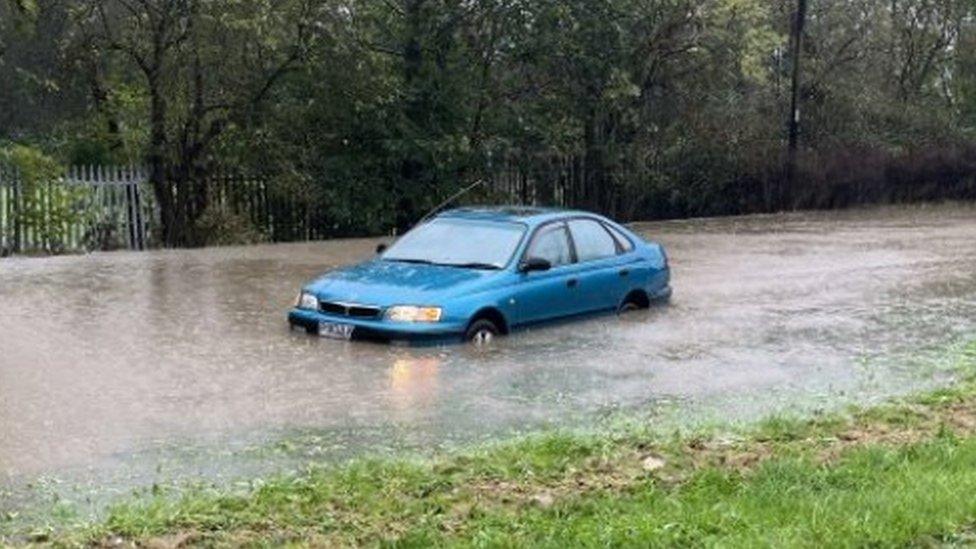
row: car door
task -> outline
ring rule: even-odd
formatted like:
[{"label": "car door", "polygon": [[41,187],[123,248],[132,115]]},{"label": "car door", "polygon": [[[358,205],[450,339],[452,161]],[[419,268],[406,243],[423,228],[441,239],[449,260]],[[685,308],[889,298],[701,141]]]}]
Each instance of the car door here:
[{"label": "car door", "polygon": [[579,287],[573,253],[566,225],[562,222],[555,222],[540,227],[533,236],[522,259],[543,258],[551,263],[550,270],[521,273],[521,278],[517,285],[515,297],[520,324],[528,324],[571,315],[579,312],[581,305],[578,291]]},{"label": "car door", "polygon": [[620,245],[603,224],[596,220],[588,218],[575,218],[567,222],[578,263],[577,275],[579,279],[579,298],[586,311],[595,311],[613,309],[619,306],[628,289],[629,271],[623,263],[620,254]]}]

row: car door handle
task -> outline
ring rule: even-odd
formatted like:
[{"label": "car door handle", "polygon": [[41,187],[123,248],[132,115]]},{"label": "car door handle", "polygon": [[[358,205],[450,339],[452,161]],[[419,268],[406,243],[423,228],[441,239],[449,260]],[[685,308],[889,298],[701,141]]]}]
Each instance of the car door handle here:
[{"label": "car door handle", "polygon": [[578,279],[574,278],[572,278],[567,281],[567,286],[571,288],[575,288],[578,284]]},{"label": "car door handle", "polygon": [[619,271],[619,273],[621,277],[625,277],[629,276],[629,272],[630,273],[629,269],[623,269]]}]

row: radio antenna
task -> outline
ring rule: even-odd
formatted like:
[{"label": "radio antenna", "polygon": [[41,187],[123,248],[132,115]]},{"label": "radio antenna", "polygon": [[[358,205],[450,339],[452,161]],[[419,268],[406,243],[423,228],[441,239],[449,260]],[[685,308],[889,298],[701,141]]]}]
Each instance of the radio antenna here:
[{"label": "radio antenna", "polygon": [[414,226],[422,224],[435,215],[443,208],[475,188],[486,183],[485,179],[480,179],[457,192],[439,204],[420,219]]}]

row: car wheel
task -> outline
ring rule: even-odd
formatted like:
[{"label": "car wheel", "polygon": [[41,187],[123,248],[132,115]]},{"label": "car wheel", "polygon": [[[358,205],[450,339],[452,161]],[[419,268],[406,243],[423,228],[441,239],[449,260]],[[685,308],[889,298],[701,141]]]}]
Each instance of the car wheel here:
[{"label": "car wheel", "polygon": [[645,308],[640,303],[636,301],[632,298],[628,297],[618,308],[618,314],[623,314],[639,310]]},{"label": "car wheel", "polygon": [[623,303],[618,310],[618,314],[623,314],[641,309],[638,305],[632,302],[628,301]]},{"label": "car wheel", "polygon": [[492,321],[485,319],[479,319],[472,323],[468,328],[465,334],[465,341],[469,342],[477,346],[483,346],[491,344],[494,339],[499,335],[500,331],[496,325]]}]

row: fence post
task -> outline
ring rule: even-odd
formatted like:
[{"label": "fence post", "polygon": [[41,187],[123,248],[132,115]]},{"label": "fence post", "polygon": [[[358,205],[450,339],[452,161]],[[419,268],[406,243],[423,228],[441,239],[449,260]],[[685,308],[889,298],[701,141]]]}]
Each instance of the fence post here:
[{"label": "fence post", "polygon": [[9,242],[10,238],[9,231],[10,221],[9,210],[10,203],[9,180],[4,165],[0,163],[0,258],[11,252]]},{"label": "fence post", "polygon": [[142,204],[141,195],[139,187],[139,181],[134,175],[134,171],[131,165],[127,169],[128,180],[132,190],[133,208],[133,220],[135,232],[135,249],[142,252],[145,248],[145,228],[142,217]]},{"label": "fence post", "polygon": [[8,247],[8,236],[7,232],[8,222],[8,208],[9,196],[7,190],[7,180],[4,166],[0,163],[0,258],[9,252]]},{"label": "fence post", "polygon": [[49,178],[46,184],[46,197],[42,197],[44,213],[44,233],[43,238],[45,250],[49,253],[53,252],[54,245],[52,241],[52,227],[53,223],[52,214],[53,204],[52,199],[53,187],[53,183]]},{"label": "fence post", "polygon": [[21,253],[21,231],[22,229],[20,221],[20,199],[21,189],[19,172],[15,167],[11,171],[13,186],[12,216],[14,228],[13,243],[13,253]]},{"label": "fence post", "polygon": [[126,216],[127,233],[129,246],[130,250],[137,250],[137,240],[135,222],[135,214],[133,210],[135,199],[134,201],[133,190],[131,182],[128,178],[122,177],[117,180],[124,185]]},{"label": "fence post", "polygon": [[139,251],[145,250],[146,244],[146,226],[143,219],[143,212],[142,195],[140,187],[140,182],[137,178],[134,182],[134,193],[136,201],[136,213],[138,244]]},{"label": "fence post", "polygon": [[[143,208],[140,212],[140,222],[142,233],[142,239],[143,249],[147,248],[151,234],[149,230],[150,227],[158,227],[160,222],[160,217],[155,195],[155,190],[148,181],[148,175],[143,166],[136,166],[133,168],[140,186],[140,203]],[[142,189],[147,190],[146,200],[142,200]]]}]

